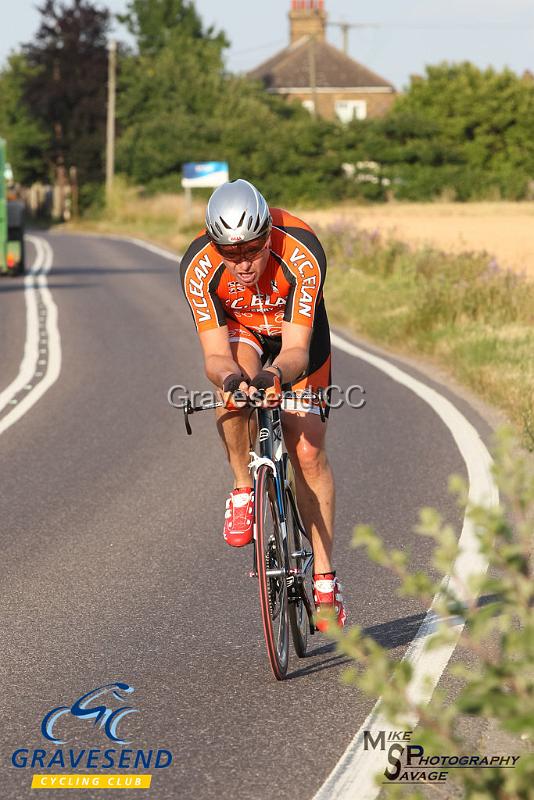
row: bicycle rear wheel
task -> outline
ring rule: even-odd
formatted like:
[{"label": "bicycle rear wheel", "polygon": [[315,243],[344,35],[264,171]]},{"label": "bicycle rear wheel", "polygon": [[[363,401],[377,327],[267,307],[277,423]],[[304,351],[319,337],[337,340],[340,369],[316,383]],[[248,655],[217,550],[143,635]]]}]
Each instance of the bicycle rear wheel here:
[{"label": "bicycle rear wheel", "polygon": [[263,464],[257,471],[255,490],[256,558],[262,619],[267,650],[272,671],[277,680],[283,680],[287,672],[289,648],[288,598],[287,582],[288,568],[287,543],[283,537],[276,497],[276,489],[271,469]]}]

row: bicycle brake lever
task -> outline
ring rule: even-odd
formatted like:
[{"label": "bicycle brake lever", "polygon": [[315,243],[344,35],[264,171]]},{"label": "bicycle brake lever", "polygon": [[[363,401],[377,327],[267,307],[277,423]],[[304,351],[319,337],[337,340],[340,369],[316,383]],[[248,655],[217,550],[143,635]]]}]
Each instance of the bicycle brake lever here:
[{"label": "bicycle brake lever", "polygon": [[187,435],[192,435],[192,429],[189,420],[189,414],[192,413],[192,407],[189,398],[186,403],[183,407],[184,418]]}]

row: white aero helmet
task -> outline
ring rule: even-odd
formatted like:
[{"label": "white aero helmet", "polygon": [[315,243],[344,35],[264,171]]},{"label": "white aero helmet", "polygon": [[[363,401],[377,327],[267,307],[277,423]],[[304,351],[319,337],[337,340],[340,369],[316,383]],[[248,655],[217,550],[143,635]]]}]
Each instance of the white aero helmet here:
[{"label": "white aero helmet", "polygon": [[207,233],[215,244],[224,245],[235,245],[255,239],[269,232],[272,222],[268,206],[262,194],[248,181],[242,179],[238,179],[222,185],[215,190],[209,200],[206,211],[206,225]]}]

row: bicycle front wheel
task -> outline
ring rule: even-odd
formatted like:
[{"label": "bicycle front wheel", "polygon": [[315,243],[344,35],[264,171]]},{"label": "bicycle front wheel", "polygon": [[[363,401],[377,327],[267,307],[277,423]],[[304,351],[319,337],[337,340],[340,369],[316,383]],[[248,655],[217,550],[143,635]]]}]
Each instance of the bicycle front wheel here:
[{"label": "bicycle front wheel", "polygon": [[266,465],[262,465],[257,472],[255,490],[256,557],[260,602],[265,639],[269,660],[273,673],[277,680],[283,680],[287,674],[289,645],[288,598],[287,581],[288,567],[287,544],[283,536],[276,496],[276,487],[271,469]]},{"label": "bicycle front wheel", "polygon": [[296,502],[296,487],[294,473],[290,460],[286,455],[286,477],[288,485],[286,492],[286,506],[287,536],[289,561],[294,577],[295,582],[290,590],[288,611],[292,636],[295,652],[299,658],[304,658],[307,653],[309,626],[309,620],[305,600],[313,597],[312,577],[313,563],[311,544],[302,534],[297,517],[298,513]]}]

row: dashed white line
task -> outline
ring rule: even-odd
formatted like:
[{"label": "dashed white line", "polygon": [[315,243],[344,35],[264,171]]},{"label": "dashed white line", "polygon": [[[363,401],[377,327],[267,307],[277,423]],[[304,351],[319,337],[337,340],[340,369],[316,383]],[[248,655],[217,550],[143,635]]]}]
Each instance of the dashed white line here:
[{"label": "dashed white line", "polygon": [[[47,275],[53,263],[53,252],[49,243],[40,237],[26,236],[36,249],[36,259],[24,281],[26,308],[26,336],[24,354],[17,377],[7,388],[0,393],[0,414],[7,405],[15,406],[0,419],[0,435],[4,432],[29,411],[55,382],[59,376],[61,369],[61,343],[58,325],[58,310],[47,284]],[[36,383],[31,382],[42,374],[37,368],[37,363],[46,365],[43,378]],[[45,308],[45,312],[37,313],[39,298]],[[24,389],[28,390],[28,394],[18,401],[16,397]],[[48,360],[39,360],[39,355],[48,353]],[[47,347],[42,347],[42,337],[46,338]]]},{"label": "dashed white line", "polygon": [[35,247],[36,251],[36,257],[28,275],[24,278],[24,289],[26,309],[26,333],[24,353],[17,377],[0,393],[0,412],[23,387],[28,384],[34,374],[39,344],[37,317],[37,299],[35,289],[35,273],[40,270],[44,262],[44,249],[42,245],[42,239],[32,237],[28,237]]}]

